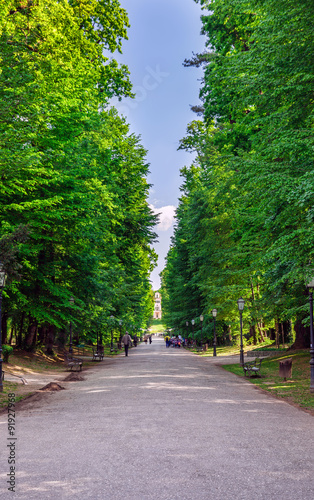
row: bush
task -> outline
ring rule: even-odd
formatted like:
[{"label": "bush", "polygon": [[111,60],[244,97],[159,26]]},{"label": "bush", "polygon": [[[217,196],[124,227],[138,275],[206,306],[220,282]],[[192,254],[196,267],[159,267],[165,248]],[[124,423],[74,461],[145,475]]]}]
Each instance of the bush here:
[{"label": "bush", "polygon": [[13,352],[13,347],[7,345],[3,345],[2,348],[3,358],[3,362],[6,363],[8,362],[9,358],[9,357]]}]

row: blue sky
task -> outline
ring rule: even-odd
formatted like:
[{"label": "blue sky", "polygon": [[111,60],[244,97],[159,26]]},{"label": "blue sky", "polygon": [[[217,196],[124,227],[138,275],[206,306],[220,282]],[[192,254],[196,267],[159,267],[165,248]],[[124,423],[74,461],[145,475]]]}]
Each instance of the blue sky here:
[{"label": "blue sky", "polygon": [[148,151],[147,159],[150,165],[150,174],[147,181],[152,184],[149,201],[156,212],[161,213],[160,223],[157,229],[159,243],[153,245],[159,257],[158,266],[151,276],[154,291],[160,287],[159,274],[164,266],[164,259],[169,248],[173,227],[173,216],[180,194],[179,188],[181,184],[180,168],[191,163],[193,156],[183,151],[177,151],[180,139],[185,135],[187,124],[197,117],[190,109],[190,105],[196,105],[199,101],[198,97],[202,74],[202,69],[184,68],[182,64],[185,58],[190,58],[193,52],[203,52],[205,39],[201,34],[200,6],[192,0],[119,0],[128,13],[131,26],[128,32],[129,40],[124,42],[122,55],[113,54],[118,61],[127,64],[130,70],[130,76],[136,96],[135,100],[125,99],[121,102],[113,102],[119,111],[127,118],[131,131],[141,136],[141,142]]}]

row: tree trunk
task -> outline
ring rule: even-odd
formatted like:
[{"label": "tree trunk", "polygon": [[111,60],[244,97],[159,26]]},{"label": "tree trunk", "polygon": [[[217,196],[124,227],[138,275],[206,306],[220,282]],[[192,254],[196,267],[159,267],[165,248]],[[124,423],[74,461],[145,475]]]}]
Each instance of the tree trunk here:
[{"label": "tree trunk", "polygon": [[270,340],[274,340],[276,339],[276,335],[275,330],[274,328],[270,328],[269,331],[269,336]]},{"label": "tree trunk", "polygon": [[24,323],[25,316],[25,312],[23,311],[22,313],[20,325],[18,335],[17,342],[17,346],[20,348],[22,348],[23,342],[23,335],[22,335]]},{"label": "tree trunk", "polygon": [[291,324],[291,320],[287,320],[282,323],[283,331],[282,336],[283,334],[283,338],[286,344],[288,342],[291,340],[291,331],[292,327]]},{"label": "tree trunk", "polygon": [[296,336],[294,344],[290,347],[293,349],[305,349],[310,347],[310,328],[303,325],[301,319],[298,319],[295,324],[294,327],[295,333],[296,331]]},{"label": "tree trunk", "polygon": [[284,326],[283,321],[281,324],[281,327],[282,345],[284,349],[285,341]]},{"label": "tree trunk", "polygon": [[276,348],[279,348],[279,325],[280,325],[277,319],[275,322],[275,336]]},{"label": "tree trunk", "polygon": [[264,334],[262,330],[262,325],[261,323],[257,323],[257,325],[260,337],[262,342],[266,341],[265,340]]},{"label": "tree trunk", "polygon": [[25,346],[26,350],[30,351],[34,351],[36,346],[37,328],[37,320],[34,320],[36,319],[29,317],[29,322],[27,334],[25,340]]},{"label": "tree trunk", "polygon": [[45,328],[44,326],[40,326],[38,329],[38,341],[40,344],[44,344],[45,338]]},{"label": "tree trunk", "polygon": [[232,338],[231,325],[228,325],[228,334],[230,346],[232,343]]},{"label": "tree trunk", "polygon": [[250,337],[253,337],[253,344],[256,345],[257,345],[256,331],[255,326],[256,325],[252,325],[251,327],[250,325]]},{"label": "tree trunk", "polygon": [[73,341],[75,345],[79,345],[80,344],[79,333],[79,332],[78,329],[74,335]]},{"label": "tree trunk", "polygon": [[[250,335],[253,336],[253,344],[256,345],[257,345],[257,339],[255,323],[250,329]],[[255,294],[253,280],[251,276],[250,280],[251,290],[252,304],[254,307],[255,303]],[[252,321],[256,322],[259,332],[261,333],[258,322],[255,317]],[[257,286],[257,290],[258,292],[258,288]]]},{"label": "tree trunk", "polygon": [[53,346],[55,338],[55,327],[52,325],[48,325],[46,332],[46,352],[48,355],[52,355],[53,353]]},{"label": "tree trunk", "polygon": [[9,343],[10,346],[12,343],[13,338],[14,326],[12,326],[10,331],[10,335],[8,343]]}]

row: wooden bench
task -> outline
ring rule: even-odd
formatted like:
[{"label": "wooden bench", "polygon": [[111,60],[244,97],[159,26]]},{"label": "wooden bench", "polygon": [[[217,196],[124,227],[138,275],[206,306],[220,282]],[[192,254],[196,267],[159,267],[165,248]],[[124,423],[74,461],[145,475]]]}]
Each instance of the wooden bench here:
[{"label": "wooden bench", "polygon": [[248,374],[250,376],[255,375],[253,376],[258,376],[258,372],[259,373],[261,368],[261,364],[263,360],[263,358],[256,358],[255,361],[244,363],[243,368],[245,376]]},{"label": "wooden bench", "polygon": [[2,370],[2,381],[4,381],[4,374],[7,373],[8,375],[19,378],[21,380],[22,384],[27,385],[28,385],[28,384],[27,380],[23,377],[18,375],[13,374],[7,371],[6,373],[4,370]]},{"label": "wooden bench", "polygon": [[104,356],[104,347],[102,346],[98,346],[95,350],[93,347],[93,361],[102,361]]},{"label": "wooden bench", "polygon": [[68,353],[64,353],[64,361],[67,367],[71,369],[72,372],[73,368],[79,369],[81,372],[82,368],[82,364],[83,364],[82,360],[78,358],[74,358],[71,354]]}]

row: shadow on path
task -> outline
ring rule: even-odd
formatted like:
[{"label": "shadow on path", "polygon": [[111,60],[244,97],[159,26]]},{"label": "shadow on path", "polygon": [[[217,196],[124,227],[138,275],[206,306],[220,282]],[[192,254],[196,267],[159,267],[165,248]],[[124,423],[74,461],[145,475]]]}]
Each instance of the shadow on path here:
[{"label": "shadow on path", "polygon": [[[81,496],[87,499],[129,500],[199,500],[203,499],[224,500],[270,499],[300,500],[311,498],[314,492],[312,439],[313,431],[313,417],[256,390],[251,384],[223,370],[211,359],[197,357],[182,349],[166,348],[163,339],[154,338],[153,343],[132,348],[128,357],[120,355],[114,359],[106,360],[84,373],[85,381],[66,384],[66,390],[55,393],[41,404],[17,413],[17,465],[18,476],[15,498],[28,499],[66,499]],[[2,429],[0,489],[3,498],[12,498],[12,494],[6,491],[6,474],[8,470],[6,444],[6,419],[1,415],[0,425]]]}]

